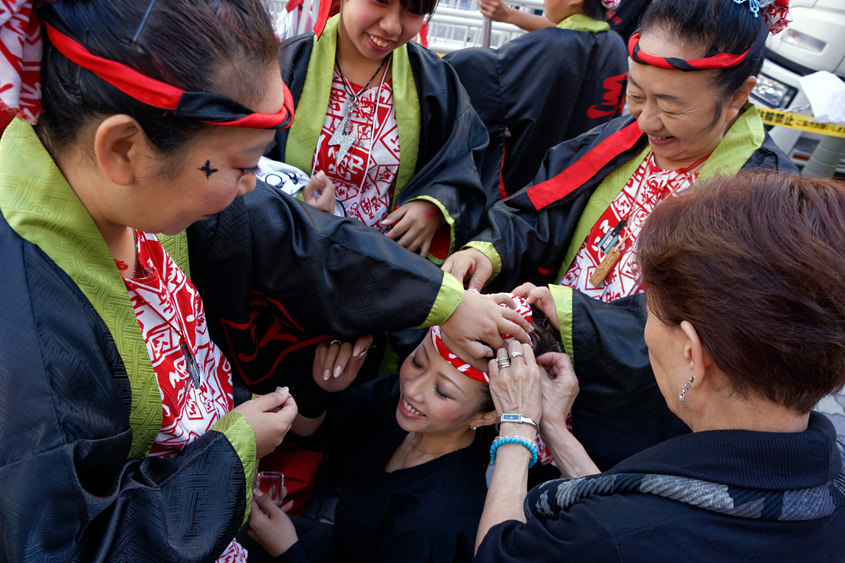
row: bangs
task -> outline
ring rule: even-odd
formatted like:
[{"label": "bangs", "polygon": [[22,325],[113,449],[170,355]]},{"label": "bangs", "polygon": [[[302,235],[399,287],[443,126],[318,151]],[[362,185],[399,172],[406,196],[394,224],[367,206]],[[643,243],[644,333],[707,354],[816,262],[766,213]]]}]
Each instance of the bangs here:
[{"label": "bangs", "polygon": [[410,13],[417,15],[428,15],[433,13],[437,4],[437,0],[401,0],[401,6]]}]

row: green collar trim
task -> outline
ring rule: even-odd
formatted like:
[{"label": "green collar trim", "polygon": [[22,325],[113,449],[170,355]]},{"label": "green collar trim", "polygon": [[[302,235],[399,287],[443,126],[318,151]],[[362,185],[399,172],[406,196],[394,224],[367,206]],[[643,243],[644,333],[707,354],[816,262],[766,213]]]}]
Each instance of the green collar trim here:
[{"label": "green collar trim", "polygon": [[[295,114],[288,136],[284,157],[286,162],[310,174],[319,136],[324,122],[329,101],[336,52],[339,14],[329,19],[319,41],[315,36],[313,49],[309,60],[303,89],[296,107]],[[406,44],[394,50],[391,64],[393,95],[396,114],[401,156],[394,193],[394,205],[399,194],[415,173],[419,149],[420,125],[420,106]]]},{"label": "green collar trim", "polygon": [[557,28],[562,29],[595,33],[605,32],[610,30],[610,26],[608,22],[596,20],[583,14],[573,14],[557,24]]},{"label": "green collar trim", "polygon": [[37,137],[31,126],[17,118],[8,127],[0,144],[0,209],[11,228],[23,238],[38,246],[76,283],[108,327],[128,374],[132,393],[130,419],[133,435],[130,458],[140,458],[146,456],[160,429],[162,416],[160,395],[156,379],[141,332],[125,286],[108,248],[93,220]]},{"label": "green collar trim", "polygon": [[[762,119],[753,104],[748,103],[743,108],[742,112],[734,124],[729,128],[724,137],[702,167],[697,182],[717,175],[732,175],[737,173],[755,152],[761,147],[765,137]],[[590,198],[578,222],[557,277],[558,284],[572,263],[594,224],[619,193],[650,151],[648,146],[637,157],[623,164],[608,175],[602,182]]]}]

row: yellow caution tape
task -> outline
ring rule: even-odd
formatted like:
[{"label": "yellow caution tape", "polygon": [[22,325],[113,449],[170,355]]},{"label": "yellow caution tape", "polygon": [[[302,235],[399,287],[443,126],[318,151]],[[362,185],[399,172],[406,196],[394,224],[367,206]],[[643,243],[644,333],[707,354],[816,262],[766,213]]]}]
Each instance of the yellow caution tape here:
[{"label": "yellow caution tape", "polygon": [[758,106],[758,110],[764,124],[823,134],[836,137],[845,137],[845,126],[831,124],[812,121],[810,117],[803,115],[784,111],[764,108]]}]

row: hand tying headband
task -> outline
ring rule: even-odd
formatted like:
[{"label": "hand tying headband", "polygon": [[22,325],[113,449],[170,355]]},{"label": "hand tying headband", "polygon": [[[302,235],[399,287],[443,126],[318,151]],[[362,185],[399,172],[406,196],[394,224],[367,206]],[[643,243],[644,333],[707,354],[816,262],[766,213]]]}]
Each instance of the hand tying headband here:
[{"label": "hand tying headband", "polygon": [[[433,326],[430,330],[430,334],[433,345],[438,354],[453,366],[458,371],[471,378],[484,383],[489,383],[489,375],[485,372],[481,371],[464,361],[448,349],[442,339],[441,330],[439,326]],[[530,323],[532,319],[532,311],[526,300],[521,297],[509,294],[511,298],[517,305],[516,311],[525,319]],[[513,337],[506,335],[502,335],[506,343],[513,341]],[[504,304],[500,304],[501,307],[508,307]]]},{"label": "hand tying headband", "polygon": [[[670,70],[692,71],[731,68],[740,64],[748,54],[754,42],[743,52],[738,54],[720,53],[696,59],[688,60],[672,57],[659,57],[642,52],[639,47],[640,31],[631,34],[628,44],[628,52],[631,59],[638,63]],[[741,4],[747,1],[750,12],[757,18],[759,12],[763,12],[770,33],[775,34],[784,29],[788,23],[788,0],[732,0],[737,4]]]}]

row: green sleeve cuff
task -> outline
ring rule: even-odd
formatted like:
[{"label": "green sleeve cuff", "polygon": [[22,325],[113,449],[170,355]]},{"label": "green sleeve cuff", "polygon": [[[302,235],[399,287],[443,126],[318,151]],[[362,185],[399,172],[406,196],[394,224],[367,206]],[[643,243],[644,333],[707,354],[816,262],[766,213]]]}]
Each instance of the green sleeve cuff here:
[{"label": "green sleeve cuff", "polygon": [[[408,201],[420,200],[427,201],[435,205],[439,209],[449,228],[449,242],[448,249],[446,252],[446,256],[452,253],[455,242],[455,227],[454,220],[440,201],[430,196],[425,195],[421,195]],[[442,264],[444,259],[433,255],[429,253],[428,259],[438,264]]]},{"label": "green sleeve cuff", "polygon": [[443,279],[440,289],[433,305],[425,321],[418,328],[439,325],[449,318],[459,304],[463,296],[464,292],[463,286],[453,275],[444,272]]},{"label": "green sleeve cuff", "polygon": [[574,364],[573,328],[572,301],[573,290],[565,286],[550,283],[549,288],[555,304],[557,319],[563,350],[570,358]]},{"label": "green sleeve cuff", "polygon": [[481,252],[491,261],[493,269],[490,279],[494,279],[501,271],[502,266],[499,254],[492,243],[484,241],[470,241],[462,248],[472,248]]},{"label": "green sleeve cuff", "polygon": [[252,497],[252,486],[256,469],[258,464],[255,437],[253,429],[245,417],[239,413],[230,412],[223,416],[218,422],[213,425],[212,429],[225,435],[234,448],[241,460],[244,469],[246,489],[246,506],[242,525],[246,523],[249,516]]}]

